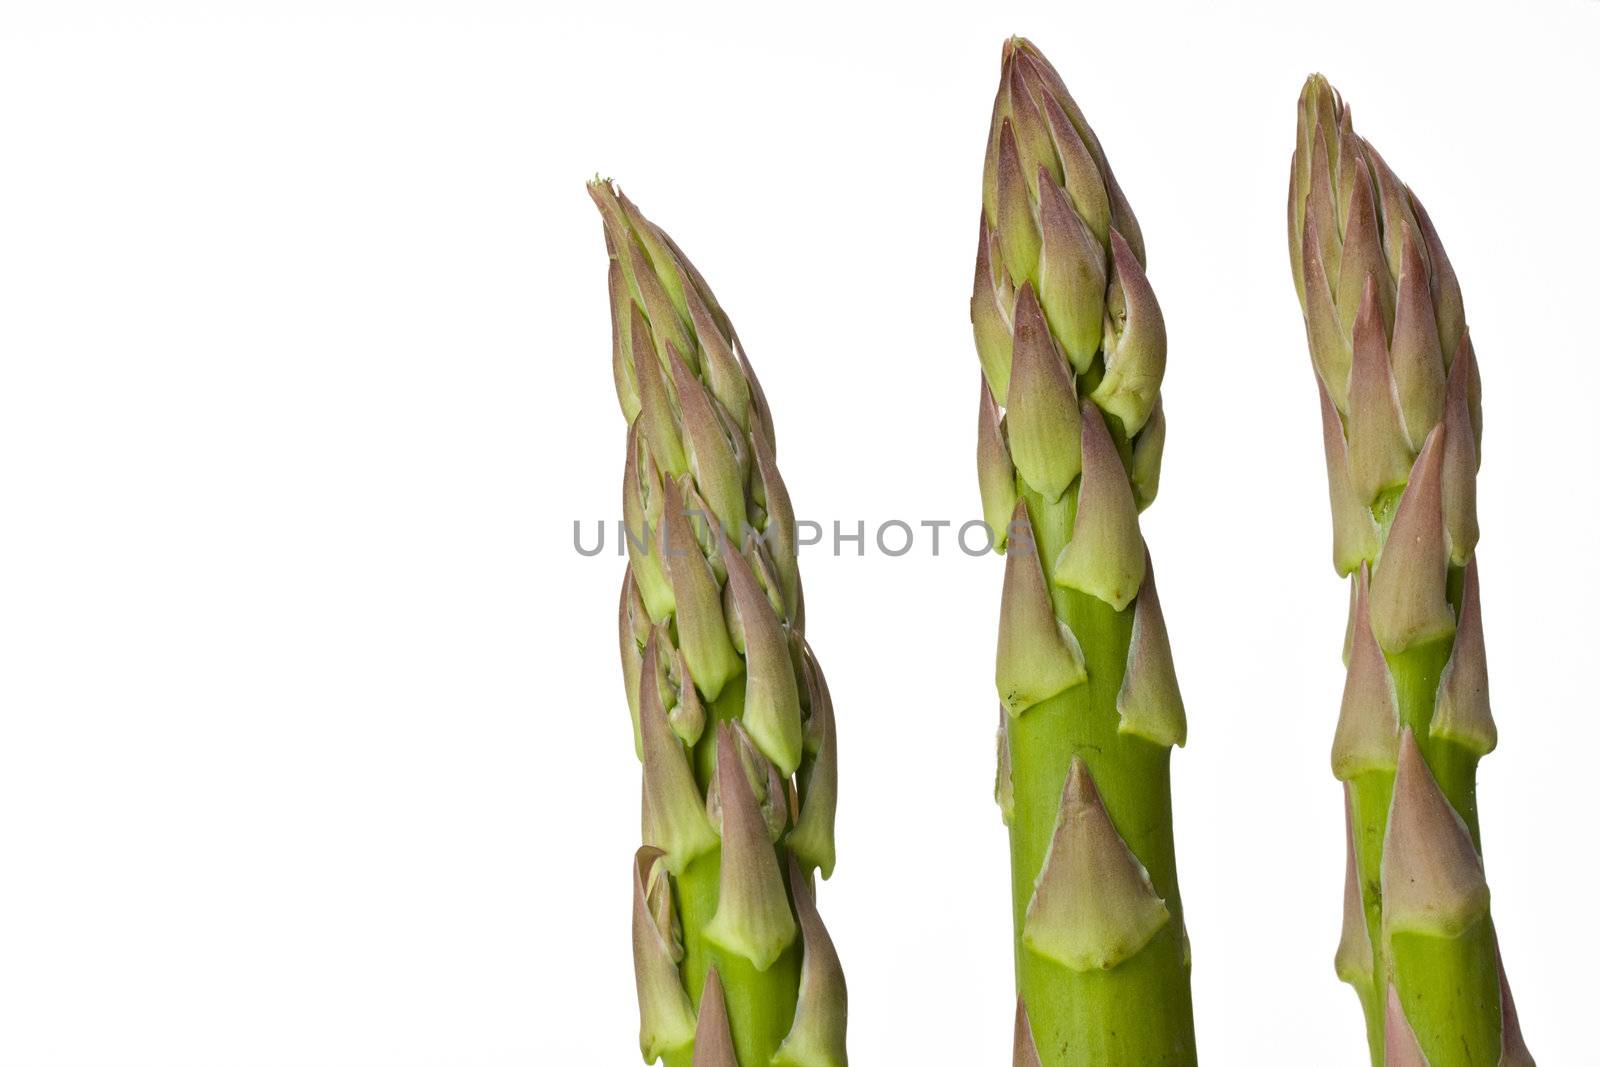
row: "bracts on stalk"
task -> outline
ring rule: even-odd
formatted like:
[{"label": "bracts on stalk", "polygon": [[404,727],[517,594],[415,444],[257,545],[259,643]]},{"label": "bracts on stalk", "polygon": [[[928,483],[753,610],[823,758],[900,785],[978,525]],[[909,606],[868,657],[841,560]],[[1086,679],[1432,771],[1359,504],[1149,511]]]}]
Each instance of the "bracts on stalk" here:
[{"label": "bracts on stalk", "polygon": [[1530,1065],[1499,959],[1481,853],[1475,793],[1476,765],[1497,743],[1490,711],[1477,565],[1476,481],[1482,437],[1479,375],[1455,274],[1428,213],[1372,146],[1354,132],[1349,109],[1323,77],[1312,76],[1301,93],[1289,199],[1289,249],[1319,393],[1333,529],[1333,563],[1353,584],[1345,654],[1347,677],[1333,742],[1332,769],[1344,786],[1347,832],[1344,928],[1335,959],[1336,971],[1360,995],[1374,1065]]},{"label": "bracts on stalk", "polygon": [[977,466],[985,517],[1006,557],[996,669],[1001,709],[996,793],[1011,836],[1017,1006],[1014,1062],[1020,1067],[1159,1067],[1196,1063],[1189,979],[1189,950],[1179,897],[1171,820],[1169,749],[1186,738],[1185,714],[1138,514],[1156,495],[1165,428],[1158,394],[1167,355],[1164,320],[1146,275],[1142,235],[1097,139],[1054,69],[1030,42],[1007,41],[986,158],[972,319],[982,372]]},{"label": "bracts on stalk", "polygon": [[675,244],[610,183],[596,180],[588,188],[602,215],[608,253],[615,385],[628,426],[623,498],[629,556],[618,616],[621,658],[637,753],[643,764],[643,840],[633,870],[633,943],[643,1058],[675,1067],[845,1067],[846,988],[840,963],[813,901],[815,872],[827,879],[834,865],[837,750],[829,691],[804,634],[795,519],[776,461],[770,412],[735,332],[707,284]]}]

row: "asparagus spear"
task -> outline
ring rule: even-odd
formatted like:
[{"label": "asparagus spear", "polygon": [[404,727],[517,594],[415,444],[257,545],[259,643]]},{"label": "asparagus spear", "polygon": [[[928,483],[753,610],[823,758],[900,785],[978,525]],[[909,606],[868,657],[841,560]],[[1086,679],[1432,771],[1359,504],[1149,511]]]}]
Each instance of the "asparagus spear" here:
[{"label": "asparagus spear", "polygon": [[813,872],[831,876],[838,757],[828,688],[805,637],[794,514],[778,469],[769,409],[735,332],[705,281],[675,244],[607,180],[588,186],[602,216],[608,252],[615,384],[628,427],[623,497],[629,556],[619,613],[621,659],[643,778],[643,838],[634,863],[633,941],[644,1059],[677,1067],[845,1067],[846,988],[837,955],[813,903]]},{"label": "asparagus spear", "polygon": [[1479,376],[1456,277],[1428,213],[1372,146],[1354,132],[1349,109],[1322,76],[1312,76],[1302,90],[1290,185],[1289,249],[1319,391],[1332,516],[1334,568],[1353,583],[1346,653],[1348,672],[1332,752],[1333,773],[1344,785],[1348,832],[1345,916],[1335,970],[1361,997],[1373,1064],[1531,1065],[1504,982],[1481,857],[1475,788],[1476,763],[1497,744],[1489,702],[1475,546],[1479,537],[1474,493],[1482,433]]},{"label": "asparagus spear", "polygon": [[1155,496],[1165,429],[1158,392],[1165,365],[1165,328],[1145,271],[1142,236],[1098,141],[1054,69],[1030,41],[1007,41],[986,158],[972,320],[982,372],[977,465],[985,517],[1007,557],[995,675],[1001,701],[997,797],[1010,830],[1018,1004],[1015,1062],[1021,1067],[1146,1067],[1195,1064],[1188,947],[1178,890],[1171,819],[1169,746],[1185,741],[1185,716],[1138,514]]}]

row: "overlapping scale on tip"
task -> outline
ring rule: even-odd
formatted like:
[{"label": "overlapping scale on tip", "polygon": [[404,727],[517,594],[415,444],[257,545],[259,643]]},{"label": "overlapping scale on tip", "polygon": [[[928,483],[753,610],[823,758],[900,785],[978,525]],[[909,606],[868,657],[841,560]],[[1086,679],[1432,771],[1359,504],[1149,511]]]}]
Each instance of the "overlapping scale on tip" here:
[{"label": "overlapping scale on tip", "polygon": [[1307,223],[1304,243],[1306,267],[1302,284],[1306,333],[1313,364],[1320,380],[1339,410],[1348,412],[1353,356],[1350,339],[1339,322],[1330,285],[1318,253],[1316,221]]},{"label": "overlapping scale on tip", "polygon": [[[1344,240],[1334,292],[1342,327],[1348,332],[1353,328],[1366,285],[1389,278],[1369,169],[1359,154],[1341,149],[1341,168],[1348,160],[1354,163],[1354,171],[1341,171],[1353,175],[1354,185],[1345,206]],[[1395,299],[1392,282],[1375,285],[1376,307],[1386,334],[1393,329]]]},{"label": "overlapping scale on tip", "polygon": [[1384,489],[1404,485],[1414,460],[1401,424],[1384,325],[1380,319],[1374,283],[1368,280],[1354,324],[1347,432],[1351,482],[1360,502],[1370,505]]},{"label": "overlapping scale on tip", "polygon": [[1369,570],[1364,563],[1356,580],[1356,599],[1352,614],[1351,648],[1345,686],[1332,748],[1332,765],[1335,778],[1347,782],[1368,771],[1392,771],[1396,765],[1400,730],[1398,702],[1392,677],[1370,622]]},{"label": "overlapping scale on tip", "polygon": [[1079,407],[1073,379],[1049,330],[1030,284],[1023,286],[1016,299],[1013,355],[1005,421],[1012,460],[1025,483],[1050,502],[1058,500],[1077,477],[1082,466]]},{"label": "overlapping scale on tip", "polygon": [[1426,263],[1409,226],[1401,229],[1403,236],[1397,302],[1390,356],[1405,434],[1412,449],[1419,449],[1427,434],[1442,418],[1445,392],[1445,363],[1434,315]]},{"label": "overlapping scale on tip", "polygon": [[1395,654],[1431,641],[1450,637],[1457,623],[1447,597],[1448,557],[1445,542],[1442,496],[1443,427],[1437,425],[1426,441],[1398,503],[1391,526],[1371,582],[1371,620],[1376,638],[1386,653]]},{"label": "overlapping scale on tip", "polygon": [[824,880],[831,876],[835,863],[835,821],[838,797],[838,754],[832,703],[819,671],[808,649],[805,654],[810,707],[808,726],[815,723],[816,747],[808,772],[802,767],[803,784],[798,817],[788,839],[788,848],[805,869],[817,868]]},{"label": "overlapping scale on tip", "polygon": [[1017,501],[1011,523],[1012,535],[1007,553],[996,660],[996,685],[1003,706],[1014,716],[1022,713],[1032,706],[1084,681],[1087,676],[1081,648],[1068,626],[1056,616],[1046,582],[1025,501]]},{"label": "overlapping scale on tip", "polygon": [[1144,581],[1135,600],[1132,632],[1123,679],[1116,700],[1120,733],[1142,737],[1158,745],[1183,745],[1186,738],[1186,716],[1173,661],[1167,630],[1147,552]]},{"label": "overlapping scale on tip", "polygon": [[644,786],[644,836],[646,843],[662,849],[673,872],[682,872],[692,860],[716,845],[716,836],[706,818],[703,799],[684,748],[671,729],[655,680],[658,674],[659,640],[653,632],[644,648],[641,671],[640,700],[640,724]]},{"label": "overlapping scale on tip", "polygon": [[1074,757],[1064,789],[1056,827],[1024,919],[1023,940],[1031,949],[1076,971],[1108,970],[1139,952],[1171,918],[1166,905],[1153,888],[1147,871],[1126,845],[1106,811],[1085,763]]},{"label": "overlapping scale on tip", "polygon": [[1390,814],[1383,845],[1381,871],[1385,934],[1412,932],[1447,937],[1456,936],[1488,912],[1489,896],[1482,864],[1465,823],[1440,790],[1409,728],[1402,735]]},{"label": "overlapping scale on tip", "polygon": [[1379,531],[1367,503],[1359,498],[1351,481],[1348,449],[1342,421],[1325,385],[1319,378],[1317,383],[1320,402],[1330,505],[1333,524],[1333,557],[1336,570],[1341,576],[1350,574],[1365,562],[1376,559],[1379,549]]},{"label": "overlapping scale on tip", "polygon": [[987,382],[980,382],[980,405],[978,427],[977,468],[985,522],[989,526],[995,547],[1003,551],[1007,542],[1009,520],[1017,502],[1016,472],[1006,440],[1001,413]]},{"label": "overlapping scale on tip", "polygon": [[[687,1047],[695,1039],[696,1021],[693,1005],[677,971],[682,950],[675,944],[671,929],[663,930],[660,915],[671,916],[670,882],[665,873],[664,852],[646,845],[636,851],[633,867],[632,947],[640,1016],[640,1047],[646,1062],[654,1062],[661,1056]],[[665,899],[665,908],[652,906],[653,894]]]},{"label": "overlapping scale on tip", "polygon": [[662,483],[663,506],[656,547],[675,599],[674,615],[679,646],[683,651],[694,679],[707,699],[716,701],[724,685],[738,674],[742,667],[723,612],[721,586],[698,540],[689,511],[688,478],[682,483],[668,477]]},{"label": "overlapping scale on tip", "polygon": [[1443,417],[1445,451],[1442,463],[1442,504],[1451,562],[1457,566],[1464,566],[1474,553],[1479,538],[1476,479],[1480,461],[1473,410],[1472,394],[1477,372],[1475,359],[1468,336],[1464,333],[1448,375]]},{"label": "overlapping scale on tip", "polygon": [[746,523],[745,490],[746,472],[710,393],[688,368],[677,348],[668,345],[668,356],[682,420],[688,460],[699,494],[706,501],[715,517],[728,529],[742,530]]},{"label": "overlapping scale on tip", "polygon": [[618,612],[619,644],[620,658],[632,724],[636,757],[642,760],[643,754],[639,713],[640,682],[643,667],[642,638],[648,636],[648,621],[641,633],[636,624],[637,617],[645,611],[630,567],[625,571]]},{"label": "overlapping scale on tip", "polygon": [[1064,189],[1040,178],[1040,217],[1042,244],[1038,297],[1051,332],[1057,339],[1074,369],[1081,374],[1089,370],[1101,345],[1107,281],[1105,248],[1069,202]]},{"label": "overlapping scale on tip", "polygon": [[1032,1033],[1031,1024],[1025,1005],[1019,995],[1015,1017],[1014,1038],[1013,1067],[1042,1067],[1036,1043]]},{"label": "overlapping scale on tip", "polygon": [[819,914],[810,887],[798,861],[790,856],[790,883],[799,920],[803,951],[799,995],[792,1027],[774,1056],[773,1067],[847,1067],[848,1061],[845,1043],[848,997],[844,973],[835,948]]},{"label": "overlapping scale on tip", "polygon": [[703,988],[694,1041],[694,1048],[691,1067],[740,1067],[734,1045],[721,977],[716,967],[712,966],[708,970]]},{"label": "overlapping scale on tip", "polygon": [[766,971],[793,941],[797,931],[766,822],[749,783],[730,724],[721,723],[716,737],[716,764],[720,795],[722,847],[717,911],[704,930],[710,941],[747,959],[758,971]]},{"label": "overlapping scale on tip", "polygon": [[1491,712],[1477,562],[1475,558],[1466,565],[1462,581],[1460,617],[1449,660],[1440,678],[1434,712],[1428,728],[1431,736],[1454,741],[1479,756],[1489,754],[1497,745],[1497,729]]},{"label": "overlapping scale on tip", "polygon": [[980,230],[970,311],[975,343],[985,380],[996,398],[1003,401],[1008,392],[1012,352],[1012,313],[1015,291],[1001,261],[998,237],[986,218],[980,217]]},{"label": "overlapping scale on tip", "polygon": [[1346,866],[1341,933],[1335,956],[1335,972],[1342,980],[1360,987],[1370,980],[1374,969],[1373,949],[1362,897],[1354,835],[1351,786],[1346,783],[1344,791]]},{"label": "overlapping scale on tip", "polygon": [[802,729],[799,691],[785,627],[745,559],[724,534],[721,539],[722,555],[727,571],[728,586],[744,639],[745,669],[745,699],[742,721],[757,745],[786,777],[799,767],[802,747]]},{"label": "overlapping scale on tip", "polygon": [[1384,1044],[1384,1067],[1429,1067],[1429,1063],[1405,1014],[1396,988],[1390,983],[1387,993],[1385,1009]]},{"label": "overlapping scale on tip", "polygon": [[1120,611],[1136,597],[1145,575],[1145,549],[1138,522],[1138,509],[1120,457],[1097,406],[1086,399],[1081,406],[1083,472],[1071,539],[1066,543],[1053,567],[1053,579],[1057,584],[1091,594]]},{"label": "overlapping scale on tip", "polygon": [[672,589],[656,545],[662,517],[662,491],[659,473],[639,437],[638,426],[636,422],[629,430],[625,461],[623,499],[623,534],[631,570],[651,619],[656,622],[664,622],[672,615],[675,605]]},{"label": "overlapping scale on tip", "polygon": [[706,713],[684,656],[681,650],[674,650],[674,665],[672,674],[676,690],[676,702],[667,715],[674,734],[685,744],[692,747],[702,735],[706,721]]},{"label": "overlapping scale on tip", "polygon": [[1164,449],[1166,426],[1161,403],[1158,398],[1147,422],[1134,440],[1132,448],[1132,462],[1128,473],[1137,506],[1141,512],[1153,503],[1159,490],[1161,465]]},{"label": "overlapping scale on tip", "polygon": [[1105,374],[1090,396],[1104,411],[1119,418],[1127,435],[1136,434],[1146,421],[1158,398],[1166,361],[1166,334],[1163,315],[1143,269],[1121,234],[1111,231],[1110,240],[1114,269],[1106,300],[1106,317],[1103,344]]}]

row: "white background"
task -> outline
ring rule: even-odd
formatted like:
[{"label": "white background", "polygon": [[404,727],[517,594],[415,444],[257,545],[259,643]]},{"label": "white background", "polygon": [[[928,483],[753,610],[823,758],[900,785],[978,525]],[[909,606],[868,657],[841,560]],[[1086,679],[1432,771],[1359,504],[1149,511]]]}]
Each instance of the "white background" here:
[{"label": "white background", "polygon": [[[566,5],[4,5],[0,53],[0,1062],[10,1065],[629,1064],[638,1060],[627,926],[638,779],[615,654],[616,558],[575,555],[571,522],[616,515],[624,428],[611,389],[602,233],[582,182],[608,173],[684,245],[732,313],[773,403],[784,473],[802,516],[829,522],[972,518],[976,366],[966,318],[985,132],[1004,35],[1026,32],[1053,58],[1091,119],[1141,220],[1170,336],[1162,497],[1145,518],[1189,708],[1192,741],[1173,761],[1201,1049],[1209,1064],[1360,1064],[1364,1056],[1356,998],[1332,976],[1342,880],[1340,792],[1328,769],[1346,591],[1331,570],[1316,402],[1284,245],[1285,177],[1302,77],[1321,68],[1353,102],[1357,124],[1428,203],[1461,277],[1484,379],[1487,436],[1480,494],[1485,611],[1501,747],[1481,768],[1482,822],[1497,922],[1530,1045],[1546,1064],[1592,1063],[1595,851],[1596,352],[1593,69],[1600,4],[1568,0],[1525,5],[1012,4],[978,7]],[[833,684],[844,760],[839,867],[821,902],[849,972],[855,1062],[996,1065],[1007,1060],[1012,1010],[1005,835],[992,801],[992,655],[1001,562],[926,550],[898,559],[804,554],[809,633]]]}]

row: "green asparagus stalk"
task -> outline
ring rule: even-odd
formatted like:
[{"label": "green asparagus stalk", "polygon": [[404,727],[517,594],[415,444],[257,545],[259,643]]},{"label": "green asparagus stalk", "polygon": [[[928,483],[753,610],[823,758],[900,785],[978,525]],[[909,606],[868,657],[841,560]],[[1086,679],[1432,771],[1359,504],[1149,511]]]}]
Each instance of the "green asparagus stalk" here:
[{"label": "green asparagus stalk", "polygon": [[770,409],[731,324],[704,280],[676,245],[608,181],[596,181],[588,188],[602,215],[608,253],[615,385],[628,426],[623,502],[629,554],[619,613],[621,657],[637,753],[643,764],[643,839],[634,862],[633,943],[644,1059],[674,1067],[845,1067],[846,988],[839,960],[814,904],[813,872],[832,875],[838,758],[831,697],[804,633],[794,512],[776,464]]},{"label": "green asparagus stalk", "polygon": [[1179,897],[1171,817],[1169,749],[1185,740],[1186,719],[1138,514],[1155,496],[1165,429],[1158,393],[1166,358],[1165,323],[1146,275],[1142,236],[1097,139],[1049,61],[1026,39],[1006,42],[986,159],[972,319],[982,373],[977,466],[985,516],[1006,563],[995,676],[1001,701],[997,797],[1010,830],[1018,1010],[1014,1062],[1020,1067],[1154,1067],[1195,1064],[1188,944]]},{"label": "green asparagus stalk", "polygon": [[1334,566],[1353,586],[1346,644],[1347,678],[1333,743],[1332,770],[1344,787],[1347,827],[1345,913],[1335,970],[1361,997],[1373,1064],[1480,1065],[1530,1065],[1499,957],[1481,854],[1475,784],[1477,762],[1497,745],[1489,699],[1477,564],[1476,482],[1482,438],[1480,381],[1457,280],[1428,212],[1370,144],[1354,133],[1350,110],[1322,76],[1312,76],[1302,90],[1290,185],[1289,248],[1320,397],[1332,519]]}]

